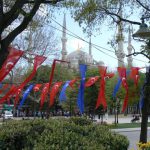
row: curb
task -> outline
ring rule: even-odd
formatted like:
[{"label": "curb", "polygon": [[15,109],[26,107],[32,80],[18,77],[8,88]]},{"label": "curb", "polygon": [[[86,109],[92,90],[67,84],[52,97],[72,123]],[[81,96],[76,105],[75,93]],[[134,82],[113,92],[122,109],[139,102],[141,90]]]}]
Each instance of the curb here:
[{"label": "curb", "polygon": [[[111,131],[118,132],[129,132],[140,131],[142,129],[140,128],[125,128],[121,129],[111,129]],[[150,130],[150,127],[148,127],[148,130]]]}]

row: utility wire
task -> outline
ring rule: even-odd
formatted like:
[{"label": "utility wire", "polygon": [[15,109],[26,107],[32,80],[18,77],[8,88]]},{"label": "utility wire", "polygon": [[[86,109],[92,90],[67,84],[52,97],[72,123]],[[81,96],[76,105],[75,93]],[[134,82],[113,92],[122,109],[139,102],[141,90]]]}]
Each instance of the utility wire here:
[{"label": "utility wire", "polygon": [[[108,56],[113,58],[121,62],[124,62],[120,60],[119,60],[115,57],[114,57],[111,55],[99,49],[100,47],[101,48],[110,52],[115,53],[115,52],[106,48],[105,48],[93,43],[90,44],[93,46],[93,47],[106,55],[108,55]],[[72,33],[74,35],[72,35],[68,33],[65,33],[71,36],[79,39],[89,44],[90,43],[79,36],[77,35],[65,28],[68,32]],[[64,28],[64,27],[52,18],[51,17],[52,20],[63,28]],[[148,62],[139,59],[133,58],[134,59],[138,61],[140,61],[146,63]],[[51,26],[52,27],[56,29],[57,30],[61,31],[61,32],[63,31],[55,27]],[[99,48],[97,48],[98,46]]]},{"label": "utility wire", "polygon": [[[105,52],[99,48],[97,47],[101,47],[95,44],[91,43],[92,46],[99,51],[108,56],[113,58],[114,59],[118,60],[118,61],[123,62],[123,61],[117,59],[117,58]],[[89,42],[81,38],[82,37],[79,38],[76,36],[69,33],[65,33],[70,36],[81,40],[89,44]],[[63,32],[63,30],[57,28],[51,25],[47,25],[61,32]],[[140,61],[146,63],[148,62],[144,61],[138,59],[132,58],[138,61]],[[110,50],[108,50],[114,53],[116,52]],[[103,49],[107,50],[109,49],[104,48]],[[126,64],[127,64],[127,63],[126,62]]]},{"label": "utility wire", "polygon": [[[108,56],[114,59],[117,59],[115,60],[125,63],[126,64],[128,63],[126,63],[123,61],[122,61],[115,57],[107,53],[102,50],[100,50],[102,49],[109,51],[110,52],[115,53],[115,52],[109,49],[105,48],[93,43],[91,43],[92,46],[99,51]],[[51,17],[52,20],[57,24],[63,28],[67,30],[65,31],[71,32],[69,33],[65,33],[68,35],[81,40],[84,42],[89,44],[89,41],[84,40],[83,38],[74,33],[63,26]],[[59,31],[63,32],[63,30],[61,30],[51,25],[47,24],[49,26]],[[148,62],[141,60],[133,58],[134,60],[146,63]],[[42,13],[46,15],[46,13],[41,10],[40,10]],[[100,49],[99,48],[100,48],[102,48]]]}]

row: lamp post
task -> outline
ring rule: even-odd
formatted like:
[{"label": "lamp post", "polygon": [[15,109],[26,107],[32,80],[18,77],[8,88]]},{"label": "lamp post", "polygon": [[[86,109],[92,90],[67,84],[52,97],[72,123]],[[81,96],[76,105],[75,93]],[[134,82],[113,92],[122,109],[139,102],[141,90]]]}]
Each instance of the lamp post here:
[{"label": "lamp post", "polygon": [[145,16],[147,17],[142,16],[141,18],[142,24],[141,22],[140,27],[138,31],[133,34],[133,38],[147,39],[149,39],[150,41],[150,30],[148,26],[145,22],[144,19],[150,18],[150,16]]},{"label": "lamp post", "polygon": [[[150,91],[149,93],[150,89],[150,67],[149,65],[146,69],[146,79],[143,87],[145,88],[143,88],[144,92],[143,90],[144,95],[143,99],[142,116],[141,125],[140,142],[145,143],[147,142],[147,135],[148,119],[148,113],[150,101]],[[146,40],[150,40],[150,30],[147,25],[144,21],[144,19],[150,18],[150,16],[145,16],[147,17],[142,16],[141,21],[142,19],[142,22],[139,29],[136,33],[133,34],[133,38],[139,38],[139,40],[142,39]]]}]

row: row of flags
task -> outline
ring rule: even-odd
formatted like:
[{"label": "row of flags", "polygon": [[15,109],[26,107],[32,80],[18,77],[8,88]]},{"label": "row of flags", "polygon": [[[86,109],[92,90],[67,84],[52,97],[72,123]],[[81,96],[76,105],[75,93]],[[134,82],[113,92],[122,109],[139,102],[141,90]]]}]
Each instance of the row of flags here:
[{"label": "row of flags", "polygon": [[[105,87],[106,79],[112,78],[114,75],[114,73],[107,73],[107,67],[103,66],[99,66],[99,72],[100,76],[90,77],[85,83],[86,76],[87,66],[81,63],[80,68],[80,72],[81,76],[80,79],[80,83],[77,100],[77,104],[81,113],[85,112],[84,111],[84,89],[93,85],[101,76],[101,79],[99,83],[100,87],[99,91],[96,105],[96,109],[101,105],[103,105],[104,110],[105,109],[107,108],[107,104],[105,96]],[[21,101],[19,102],[22,91],[24,88],[32,79],[35,75],[39,66],[46,60],[46,57],[37,55],[34,58],[34,64],[33,69],[30,75],[18,86],[12,85],[10,89],[0,100],[0,104],[4,103],[7,99],[8,102],[13,95],[15,99],[14,103],[14,107],[16,107],[18,103],[19,103],[18,109],[19,108],[20,109],[24,103],[27,97],[32,90],[35,92],[39,91],[42,86],[42,84],[32,84],[27,88],[23,94]],[[50,95],[49,107],[53,106],[54,102],[55,102],[55,98],[61,86],[63,86],[59,96],[60,103],[61,102],[65,100],[66,100],[66,93],[65,93],[68,86],[69,86],[73,88],[74,83],[80,78],[78,78],[68,81],[66,81],[64,85],[63,85],[63,82],[56,82],[51,88],[51,85],[55,68],[56,61],[62,61],[60,60],[54,60],[50,77],[50,81],[49,83],[45,83],[41,92],[40,101],[40,108],[41,110],[43,106],[46,98],[49,93]],[[15,65],[20,58],[23,55],[23,51],[15,49],[16,48],[9,48],[9,54],[0,71],[0,82],[3,80]],[[124,112],[127,106],[128,102],[128,87],[126,78],[129,73],[124,67],[118,67],[118,72],[119,76],[118,81],[114,89],[113,93],[113,97],[115,98],[118,91],[121,85],[122,85],[126,92],[123,105],[122,112]],[[137,87],[139,76],[139,69],[141,68],[136,67],[132,67],[130,71],[130,76],[134,81],[134,82]],[[0,88],[0,93],[1,95],[2,91],[8,88],[7,84],[4,85],[4,86]]]}]

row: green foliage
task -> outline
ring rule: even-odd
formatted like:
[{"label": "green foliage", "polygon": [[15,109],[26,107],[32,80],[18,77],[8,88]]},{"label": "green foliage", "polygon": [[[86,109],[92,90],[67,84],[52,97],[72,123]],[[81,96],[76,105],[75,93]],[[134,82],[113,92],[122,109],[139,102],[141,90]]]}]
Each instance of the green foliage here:
[{"label": "green foliage", "polygon": [[94,124],[83,118],[78,118],[64,119],[60,119],[38,120],[15,121],[10,122],[8,123],[4,123],[0,128],[1,132],[0,133],[0,149],[3,150],[5,149],[10,150],[32,149],[39,150],[75,150],[79,149],[82,150],[121,150],[126,150],[129,144],[128,140],[123,136],[110,132],[108,127]]},{"label": "green foliage", "polygon": [[77,125],[83,126],[87,125],[91,125],[92,123],[92,121],[88,119],[87,119],[84,117],[71,117],[70,120],[70,122],[72,122]]}]

